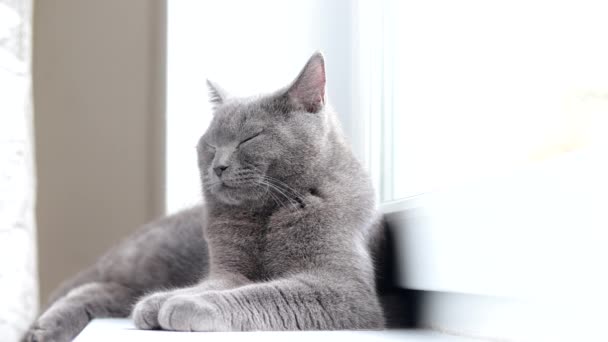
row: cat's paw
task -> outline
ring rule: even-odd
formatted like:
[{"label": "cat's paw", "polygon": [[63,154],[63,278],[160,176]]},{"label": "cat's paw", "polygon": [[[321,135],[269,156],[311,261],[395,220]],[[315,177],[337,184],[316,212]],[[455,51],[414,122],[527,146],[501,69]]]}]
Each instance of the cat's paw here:
[{"label": "cat's paw", "polygon": [[140,329],[144,329],[148,330],[153,329],[159,329],[160,327],[158,320],[158,314],[163,303],[172,296],[170,292],[158,292],[145,297],[138,302],[133,309],[132,316],[135,326]]},{"label": "cat's paw", "polygon": [[207,299],[205,295],[177,295],[167,300],[162,306],[158,315],[158,321],[162,329],[178,331],[228,331],[229,327],[221,321],[220,312],[216,305]]},{"label": "cat's paw", "polygon": [[34,326],[25,334],[21,341],[24,342],[68,342],[72,340],[75,336],[65,331],[60,328],[45,328],[37,326]]},{"label": "cat's paw", "polygon": [[36,326],[34,326],[29,329],[26,333],[21,340],[21,342],[39,342],[52,341],[53,339],[49,336],[47,336],[47,332],[43,329],[41,329]]},{"label": "cat's paw", "polygon": [[50,311],[41,316],[27,332],[23,337],[21,341],[26,342],[67,342],[76,337],[89,320],[85,310],[74,307],[65,307]]}]

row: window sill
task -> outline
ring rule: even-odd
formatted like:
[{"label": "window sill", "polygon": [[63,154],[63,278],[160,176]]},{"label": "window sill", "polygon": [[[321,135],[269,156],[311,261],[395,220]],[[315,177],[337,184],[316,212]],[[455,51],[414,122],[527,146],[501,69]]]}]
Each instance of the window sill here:
[{"label": "window sill", "polygon": [[217,341],[240,341],[257,342],[290,341],[294,342],[314,340],[318,342],[329,341],[366,341],[435,342],[465,342],[480,341],[462,337],[454,336],[423,330],[395,330],[373,331],[315,331],[293,332],[189,332],[153,331],[137,330],[129,319],[94,319],[77,337],[74,342],[104,342],[108,341],[119,342],[125,341],[136,342],[175,341],[175,342],[200,341],[212,342]]},{"label": "window sill", "polygon": [[427,291],[453,292],[521,298],[551,297],[575,290],[601,293],[608,285],[608,274],[596,271],[604,268],[604,260],[608,260],[608,232],[608,217],[605,213],[605,206],[608,201],[608,159],[598,157],[598,152],[585,151],[567,155],[512,174],[489,178],[448,190],[421,195],[382,206],[396,245],[397,282],[404,288]]},{"label": "window sill", "polygon": [[420,303],[422,315],[418,320],[422,325],[469,336],[482,336],[507,339],[542,340],[533,336],[552,336],[551,340],[564,340],[584,334],[597,334],[608,302],[608,273],[602,271],[608,258],[608,216],[605,211],[608,197],[608,158],[598,151],[587,150],[569,154],[511,174],[488,178],[454,188],[420,195],[400,201],[385,204],[382,208],[395,246],[396,281],[400,287],[422,291],[424,295]]}]

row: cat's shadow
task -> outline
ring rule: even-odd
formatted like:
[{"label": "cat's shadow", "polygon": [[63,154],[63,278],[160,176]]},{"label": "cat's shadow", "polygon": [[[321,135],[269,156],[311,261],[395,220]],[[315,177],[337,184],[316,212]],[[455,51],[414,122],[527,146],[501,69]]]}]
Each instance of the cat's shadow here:
[{"label": "cat's shadow", "polygon": [[391,228],[385,220],[384,229],[384,237],[382,249],[382,262],[378,271],[377,282],[377,288],[380,295],[380,299],[385,315],[387,328],[415,328],[419,327],[421,311],[421,295],[420,291],[405,289],[397,285],[396,276],[395,248],[396,248]]}]

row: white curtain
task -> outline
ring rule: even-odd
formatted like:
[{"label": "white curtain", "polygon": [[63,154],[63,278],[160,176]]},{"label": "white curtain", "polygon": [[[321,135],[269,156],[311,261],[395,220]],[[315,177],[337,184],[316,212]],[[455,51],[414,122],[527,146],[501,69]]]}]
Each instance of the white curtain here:
[{"label": "white curtain", "polygon": [[32,106],[31,95],[31,36],[32,0],[0,0],[0,340],[9,342],[18,340],[36,314],[38,302],[38,294],[36,264],[36,245],[34,217],[35,193],[35,183],[33,161]]}]

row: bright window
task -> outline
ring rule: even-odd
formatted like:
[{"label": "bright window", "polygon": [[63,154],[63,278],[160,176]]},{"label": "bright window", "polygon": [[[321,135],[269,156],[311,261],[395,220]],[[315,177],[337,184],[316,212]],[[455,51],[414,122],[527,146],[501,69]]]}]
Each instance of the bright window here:
[{"label": "bright window", "polygon": [[376,59],[378,70],[383,76],[378,85],[382,90],[376,109],[382,111],[382,122],[377,124],[382,168],[381,197],[386,202],[472,182],[484,177],[508,173],[563,154],[594,146],[607,147],[608,114],[608,44],[604,43],[608,29],[608,5],[602,2],[570,1],[559,2],[531,1],[492,2],[473,0],[396,1],[388,0],[378,4],[382,19],[378,21],[382,55]]}]

